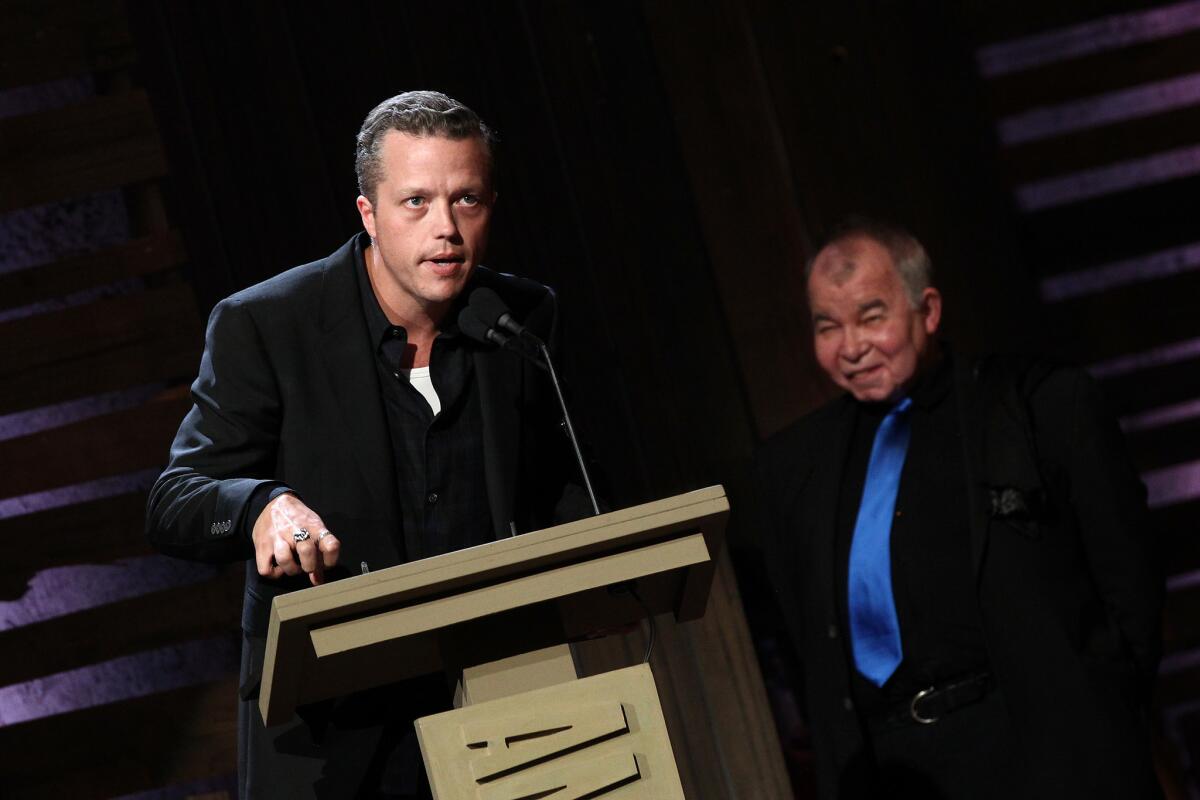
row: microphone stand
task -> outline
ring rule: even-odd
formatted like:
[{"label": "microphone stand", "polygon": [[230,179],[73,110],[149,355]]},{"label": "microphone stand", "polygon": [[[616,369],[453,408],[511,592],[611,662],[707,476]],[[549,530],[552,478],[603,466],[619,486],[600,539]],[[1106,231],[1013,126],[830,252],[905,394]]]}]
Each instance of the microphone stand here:
[{"label": "microphone stand", "polygon": [[556,372],[553,365],[548,348],[539,338],[536,344],[544,360],[559,403],[563,413],[563,423],[571,443],[589,499],[595,515],[601,514],[585,462],[567,407]]},{"label": "microphone stand", "polygon": [[[479,289],[472,293],[470,304],[462,309],[458,317],[460,330],[470,338],[514,351],[521,357],[549,373],[563,417],[562,423],[570,440],[581,476],[595,516],[601,513],[586,465],[548,347],[542,339],[515,320],[499,296],[489,289]],[[526,348],[521,346],[522,341],[533,345],[541,356],[540,360]],[[504,328],[510,335],[501,332],[498,328]]]}]

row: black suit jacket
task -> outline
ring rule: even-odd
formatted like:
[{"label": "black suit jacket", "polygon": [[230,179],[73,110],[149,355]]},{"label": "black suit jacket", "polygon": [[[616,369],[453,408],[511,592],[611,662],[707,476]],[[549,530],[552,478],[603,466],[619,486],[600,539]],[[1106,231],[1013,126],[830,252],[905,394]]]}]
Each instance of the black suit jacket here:
[{"label": "black suit jacket", "polygon": [[[1022,797],[1136,798],[1157,796],[1146,733],[1145,704],[1157,665],[1163,584],[1153,553],[1144,489],[1126,454],[1119,430],[1104,413],[1094,384],[1083,371],[1016,359],[993,358],[976,362],[955,358],[953,392],[965,448],[973,566],[991,667],[1015,730]],[[836,503],[853,421],[854,401],[846,395],[821,408],[766,442],[755,456],[755,483],[761,492],[759,520],[768,575],[800,664],[806,713],[814,745],[820,797],[837,798],[865,743],[862,725],[851,702],[849,646],[838,627],[834,556]]]},{"label": "black suit jacket", "polygon": [[[373,571],[399,563],[400,511],[394,461],[374,355],[366,330],[354,270],[362,269],[361,246],[353,239],[329,257],[288,271],[221,301],[211,313],[199,375],[192,387],[193,405],[173,441],[169,464],[149,494],[146,533],[165,554],[212,562],[247,561],[242,623],[245,639],[241,674],[243,790],[249,796],[311,796],[313,777],[324,774],[315,796],[335,796],[358,785],[375,741],[359,731],[340,740],[328,730],[318,750],[308,741],[297,747],[311,763],[338,762],[307,771],[285,761],[273,765],[274,752],[302,739],[290,726],[264,731],[254,709],[271,600],[278,594],[309,586],[305,575],[273,581],[258,576],[249,539],[248,505],[254,490],[266,481],[278,481],[294,489],[340,539],[340,566],[327,577],[358,573],[363,562]],[[576,472],[545,375],[514,353],[481,347],[472,357],[480,397],[487,496],[496,537],[508,536],[511,522],[524,532],[590,513],[583,493],[570,478]],[[479,267],[466,290],[488,285],[506,301],[515,316],[548,342],[557,338],[554,292],[537,283]]]}]

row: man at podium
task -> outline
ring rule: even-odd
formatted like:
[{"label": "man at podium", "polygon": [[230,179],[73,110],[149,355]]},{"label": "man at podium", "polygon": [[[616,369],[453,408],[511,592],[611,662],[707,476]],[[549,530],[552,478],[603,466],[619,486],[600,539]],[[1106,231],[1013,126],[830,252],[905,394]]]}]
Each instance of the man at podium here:
[{"label": "man at podium", "polygon": [[590,510],[584,491],[569,478],[577,473],[550,386],[541,370],[518,353],[475,341],[458,328],[459,315],[473,289],[488,288],[536,335],[550,342],[556,330],[556,297],[545,285],[481,268],[496,194],[493,183],[495,135],[468,107],[438,92],[412,91],[387,99],[368,114],[357,137],[358,208],[364,229],[328,257],[290,270],[221,301],[211,313],[193,403],[172,445],[169,464],[149,494],[146,534],[166,554],[200,561],[246,561],[239,725],[239,777],[242,797],[421,797],[429,794],[411,720],[448,707],[449,698],[441,676],[397,684],[301,708],[292,723],[266,729],[256,707],[271,600],[277,595],[352,574],[436,555],[586,515]]}]

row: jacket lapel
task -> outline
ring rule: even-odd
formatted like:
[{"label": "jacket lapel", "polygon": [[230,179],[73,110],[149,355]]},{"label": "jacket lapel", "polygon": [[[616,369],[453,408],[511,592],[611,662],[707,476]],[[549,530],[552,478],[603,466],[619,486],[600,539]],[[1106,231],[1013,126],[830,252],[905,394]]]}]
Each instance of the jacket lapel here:
[{"label": "jacket lapel", "polygon": [[483,428],[484,464],[487,494],[496,538],[504,538],[510,535],[509,522],[515,520],[515,495],[519,460],[520,418],[518,403],[521,395],[520,384],[523,368],[514,354],[492,349],[477,350],[473,356],[475,374],[478,384],[480,408]]},{"label": "jacket lapel", "polygon": [[960,410],[965,432],[969,432],[973,446],[967,457],[973,523],[973,555],[977,578],[982,566],[994,520],[1002,521],[1001,529],[1010,529],[1033,540],[1041,536],[1040,522],[1047,496],[1037,457],[1037,448],[1024,387],[1037,384],[1039,378],[1030,362],[1012,359],[979,361],[969,373],[964,369],[962,396],[966,399]]},{"label": "jacket lapel", "polygon": [[392,516],[398,516],[395,469],[385,413],[382,403],[378,375],[367,340],[368,335],[360,310],[361,302],[354,270],[358,268],[356,248],[353,240],[331,257],[323,278],[319,325],[321,332],[319,348],[332,394],[336,399],[341,423],[363,481],[375,506]]},{"label": "jacket lapel", "polygon": [[[836,564],[836,522],[840,488],[854,419],[855,403],[847,394],[839,402],[838,408],[822,444],[828,454],[828,459],[823,467],[816,468],[811,479],[813,487],[807,492],[819,499],[814,505],[813,529],[815,534],[811,543],[811,549],[806,555],[814,560],[807,569],[807,579],[814,582],[815,597],[821,598],[828,619],[822,620],[822,624],[837,623],[837,593],[839,589],[835,577],[841,573]],[[819,453],[809,457],[818,460],[822,457]]]},{"label": "jacket lapel", "polygon": [[963,358],[953,358],[954,382],[954,395],[957,408],[966,474],[966,485],[970,518],[969,526],[971,541],[970,551],[974,575],[978,581],[986,549],[990,522],[990,510],[987,486],[983,485],[988,456],[984,410],[988,405],[980,395],[975,366]]}]

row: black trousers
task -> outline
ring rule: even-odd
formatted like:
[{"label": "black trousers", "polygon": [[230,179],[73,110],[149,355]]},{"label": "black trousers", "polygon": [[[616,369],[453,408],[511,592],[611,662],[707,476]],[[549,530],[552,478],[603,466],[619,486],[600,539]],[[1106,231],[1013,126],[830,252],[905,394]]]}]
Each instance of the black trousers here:
[{"label": "black trousers", "polygon": [[[444,676],[438,673],[299,708],[295,718],[282,726],[265,729],[257,706],[257,696],[241,700],[239,707],[239,796],[241,800],[273,800],[280,797],[319,800],[358,800],[362,798],[397,800],[429,800],[431,796],[412,720],[452,708],[452,697]],[[243,649],[243,660],[252,651],[249,647]]]},{"label": "black trousers", "polygon": [[998,690],[994,690],[978,702],[959,709],[934,723],[884,727],[868,726],[869,748],[843,773],[839,795],[843,798],[920,798],[924,800],[1009,800],[1020,796],[1010,724],[1002,696]]}]

